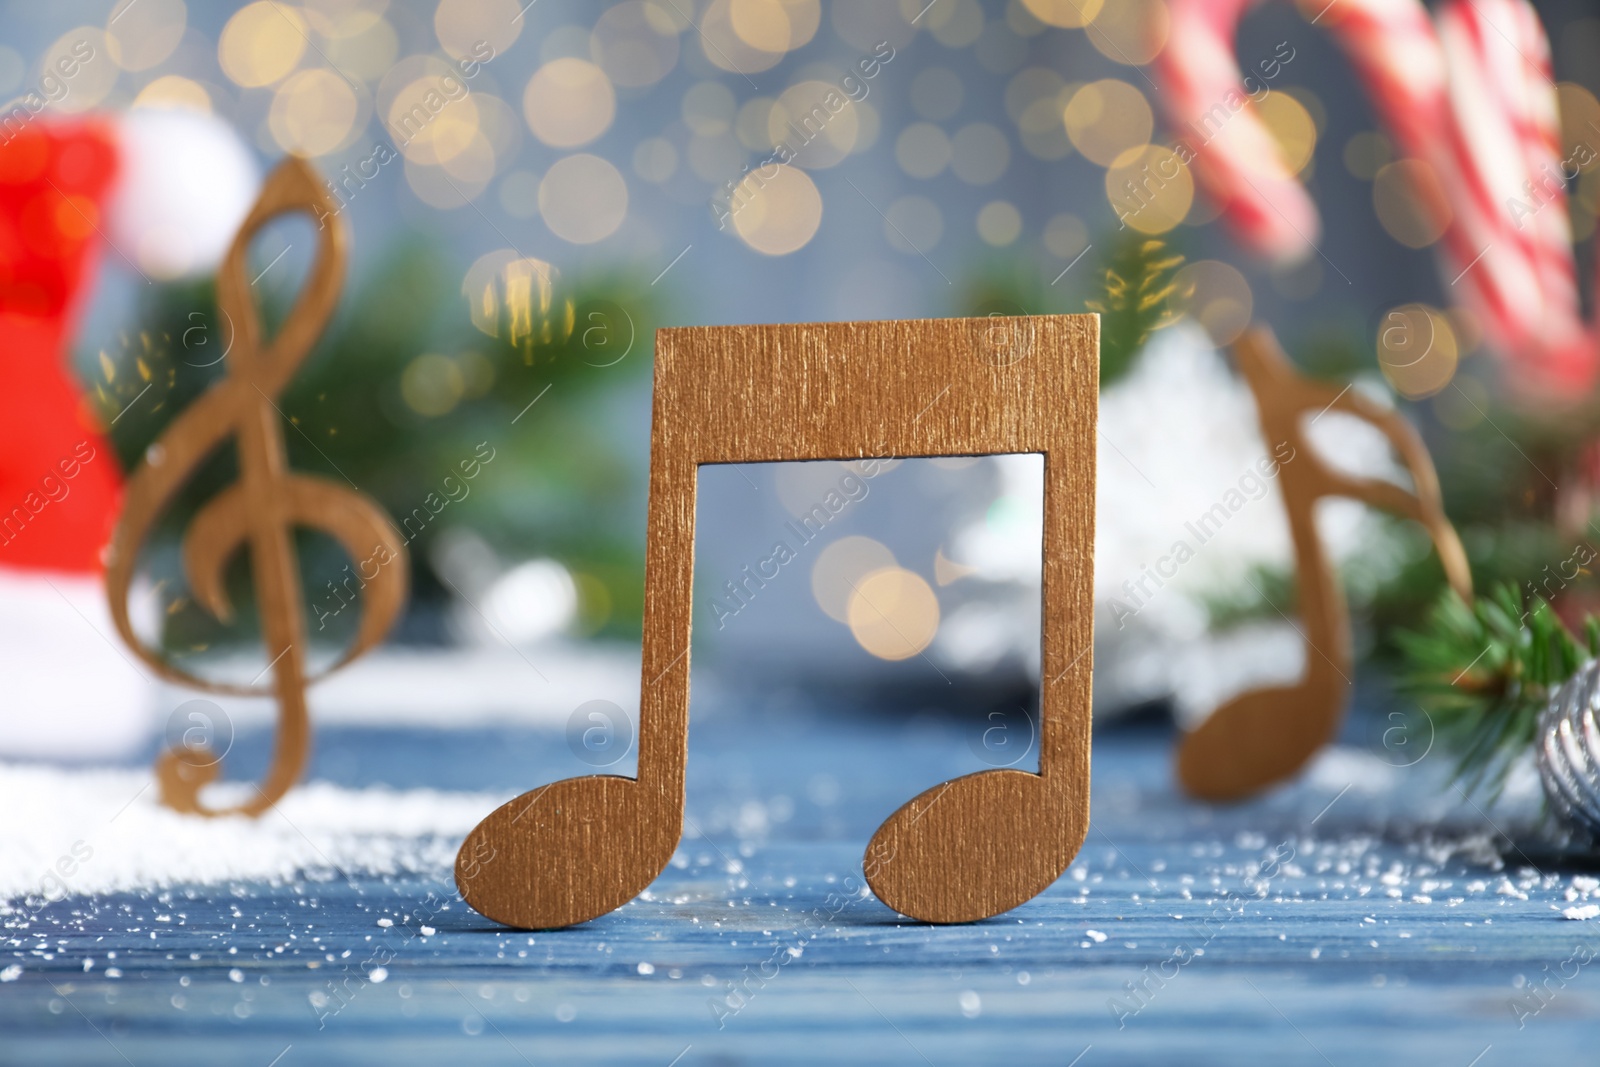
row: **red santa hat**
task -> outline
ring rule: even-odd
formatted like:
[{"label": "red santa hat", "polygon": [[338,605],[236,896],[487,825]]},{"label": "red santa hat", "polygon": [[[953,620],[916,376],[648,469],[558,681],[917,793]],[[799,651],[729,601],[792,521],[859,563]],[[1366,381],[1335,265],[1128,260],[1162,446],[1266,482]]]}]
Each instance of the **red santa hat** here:
[{"label": "red santa hat", "polygon": [[0,716],[0,753],[33,755],[119,751],[147,736],[155,686],[118,644],[101,587],[102,554],[116,520],[124,476],[105,436],[104,414],[91,407],[67,365],[70,347],[98,262],[114,250],[148,276],[169,277],[213,268],[249,207],[258,178],[249,152],[224,122],[199,113],[136,111],[126,116],[62,119],[43,113],[0,133],[0,672],[8,679],[6,705]]}]

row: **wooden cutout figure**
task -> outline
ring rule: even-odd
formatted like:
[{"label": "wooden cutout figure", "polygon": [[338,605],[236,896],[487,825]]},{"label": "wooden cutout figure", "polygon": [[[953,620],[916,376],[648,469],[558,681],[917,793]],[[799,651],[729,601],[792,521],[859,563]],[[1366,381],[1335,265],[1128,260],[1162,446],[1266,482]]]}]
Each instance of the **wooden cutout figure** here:
[{"label": "wooden cutout figure", "polygon": [[[1350,497],[1421,523],[1432,538],[1450,585],[1470,603],[1472,586],[1466,556],[1455,530],[1443,513],[1437,474],[1419,434],[1399,415],[1346,386],[1343,390],[1305,378],[1289,363],[1269,329],[1257,327],[1244,334],[1234,346],[1235,359],[1254,395],[1269,454],[1286,443],[1294,450],[1278,472],[1295,554],[1301,635],[1305,642],[1305,667],[1299,683],[1250,690],[1222,705],[1181,742],[1177,757],[1178,780],[1191,795],[1214,801],[1239,801],[1294,775],[1337,733],[1350,688],[1351,642],[1347,605],[1314,523],[1314,506],[1321,497]],[[1332,468],[1306,443],[1305,422],[1329,410],[1343,411],[1371,423],[1389,439],[1412,477],[1414,494],[1387,480],[1351,477]]]},{"label": "wooden cutout figure", "polygon": [[[292,532],[296,526],[330,533],[352,560],[378,562],[374,577],[365,580],[357,636],[331,672],[379,643],[398,616],[406,598],[409,565],[404,540],[381,508],[361,493],[331,480],[289,472],[277,399],[321,334],[336,305],[344,276],[347,243],[338,207],[308,163],[292,156],[274,170],[233,242],[217,276],[218,305],[235,330],[226,375],[173,420],[127,483],[123,512],[113,538],[106,581],[117,630],[135,653],[161,676],[181,684],[219,693],[276,696],[280,718],[271,767],[250,801],[222,810],[206,808],[198,794],[219,775],[218,758],[202,747],[178,747],[163,754],[155,765],[162,801],[177,810],[202,815],[261,814],[287,793],[304,772],[310,748],[306,697],[304,611]],[[233,611],[223,581],[225,566],[238,550],[248,547],[273,685],[269,688],[212,682],[172,665],[138,639],[129,620],[128,599],[138,555],[154,523],[204,459],[230,438],[236,438],[241,482],[211,499],[193,519],[181,546],[185,573],[196,600],[221,621],[230,621]],[[265,340],[246,267],[251,240],[271,220],[297,211],[323,221],[311,273],[276,336]]]},{"label": "wooden cutout figure", "polygon": [[671,329],[658,332],[656,344],[637,778],[597,775],[562,780],[525,793],[492,813],[469,834],[456,860],[456,882],[469,905],[494,921],[530,929],[562,927],[598,917],[630,901],[663,871],[681,838],[686,770],[696,477],[699,464],[1041,452],[1045,460],[1040,771],[990,770],[954,779],[921,794],[894,813],[873,835],[864,863],[867,881],[883,903],[912,918],[941,924],[982,920],[1026,902],[1060,877],[1080,847],[1088,826],[1098,319],[1081,315],[1014,319],[978,319]]}]

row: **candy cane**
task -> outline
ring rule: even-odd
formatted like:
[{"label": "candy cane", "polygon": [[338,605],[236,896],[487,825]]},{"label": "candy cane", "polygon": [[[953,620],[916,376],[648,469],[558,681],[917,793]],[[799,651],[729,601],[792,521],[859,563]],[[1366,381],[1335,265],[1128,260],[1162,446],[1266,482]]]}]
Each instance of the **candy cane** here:
[{"label": "candy cane", "polygon": [[[1564,187],[1546,176],[1561,165],[1554,87],[1550,79],[1548,44],[1536,16],[1524,0],[1453,0],[1442,7],[1437,27],[1417,0],[1331,0],[1311,18],[1334,36],[1369,91],[1381,122],[1402,154],[1427,164],[1441,182],[1451,213],[1438,253],[1450,297],[1478,318],[1490,343],[1508,355],[1532,385],[1566,390],[1588,387],[1598,372],[1595,334],[1582,322],[1575,285]],[[1283,169],[1256,113],[1244,107],[1193,153],[1192,166],[1202,185],[1220,200],[1223,216],[1250,249],[1280,260],[1300,259],[1315,249],[1318,216],[1302,186],[1282,181]],[[1171,90],[1161,93],[1169,118],[1191,144],[1196,120],[1246,88],[1232,48],[1237,21],[1255,0],[1171,0],[1173,32],[1156,68]]]}]

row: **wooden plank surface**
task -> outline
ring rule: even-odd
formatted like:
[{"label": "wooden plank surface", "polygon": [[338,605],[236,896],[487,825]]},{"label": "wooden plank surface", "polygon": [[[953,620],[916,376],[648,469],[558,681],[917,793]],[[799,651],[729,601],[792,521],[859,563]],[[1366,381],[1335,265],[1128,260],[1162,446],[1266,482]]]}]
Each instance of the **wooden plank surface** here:
[{"label": "wooden plank surface", "polygon": [[[648,896],[579,928],[531,934],[495,926],[463,907],[446,870],[388,879],[357,875],[273,886],[252,883],[66,899],[31,918],[5,915],[0,966],[22,967],[0,990],[0,1063],[530,1063],[1049,1063],[1467,1063],[1588,1062],[1600,1008],[1600,977],[1571,961],[1579,948],[1600,954],[1600,926],[1559,917],[1586,871],[1495,859],[1482,818],[1458,807],[1443,830],[1422,832],[1414,821],[1436,804],[1442,760],[1394,768],[1345,744],[1314,767],[1310,777],[1240,808],[1212,808],[1186,800],[1171,785],[1172,737],[1154,730],[1097,736],[1090,836],[1066,876],[1030,904],[982,923],[939,928],[909,923],[860,891],[862,844],[907,794],[983,765],[972,737],[990,724],[848,706],[823,707],[777,693],[694,708],[685,840]],[[312,777],[344,783],[515,791],[580,769],[560,735],[512,730],[334,729],[322,733]],[[1346,742],[1375,745],[1387,720],[1359,706]],[[251,742],[236,745],[236,764],[248,774]]]}]

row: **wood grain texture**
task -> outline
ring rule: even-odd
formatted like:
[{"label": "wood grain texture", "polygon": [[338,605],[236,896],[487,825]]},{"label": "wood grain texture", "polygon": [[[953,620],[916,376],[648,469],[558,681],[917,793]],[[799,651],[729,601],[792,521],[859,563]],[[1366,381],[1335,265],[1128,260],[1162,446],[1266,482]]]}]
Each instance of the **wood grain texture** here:
[{"label": "wood grain texture", "polygon": [[562,927],[597,917],[631,900],[665,868],[681,836],[687,744],[696,476],[700,464],[1042,452],[1045,463],[1040,774],[998,769],[954,779],[913,799],[879,827],[864,860],[868,881],[884,903],[913,918],[940,923],[975,921],[1024,903],[1061,875],[1081,844],[1088,826],[1095,458],[1098,379],[1098,319],[1090,315],[889,322],[669,329],[657,334],[651,456],[638,777],[592,776],[562,780],[518,797],[488,816],[467,838],[457,858],[456,882],[468,904],[491,919],[523,928]]},{"label": "wood grain texture", "polygon": [[[361,613],[356,638],[332,671],[379,643],[397,618],[406,598],[409,566],[404,540],[378,505],[363,494],[330,480],[289,472],[276,400],[315,344],[337,304],[347,257],[347,239],[336,204],[308,163],[292,156],[270,174],[254,207],[236,235],[217,277],[218,304],[234,331],[225,377],[176,417],[131,476],[108,560],[107,589],[114,622],[129,647],[162,677],[207,691],[277,697],[279,716],[273,761],[252,800],[220,811],[206,806],[198,794],[220,774],[220,758],[202,746],[178,746],[160,755],[156,767],[161,799],[176,810],[202,815],[261,814],[275,803],[301,778],[308,756],[311,735],[306,700],[304,610],[292,530],[297,526],[324,530],[339,543],[363,575]],[[220,684],[175,667],[137,637],[129,620],[128,596],[141,548],[157,520],[203,460],[230,437],[237,440],[241,482],[210,500],[193,519],[183,541],[184,570],[196,601],[225,622],[234,614],[224,585],[224,567],[239,550],[248,547],[273,685],[269,688]],[[251,289],[247,258],[251,241],[273,218],[299,212],[319,221],[317,251],[309,277],[277,335],[266,341]],[[369,579],[362,565],[371,563],[376,571]]]},{"label": "wood grain texture", "polygon": [[[1350,693],[1351,641],[1347,604],[1314,522],[1315,502],[1325,497],[1349,497],[1421,523],[1434,542],[1451,586],[1470,601],[1471,579],[1462,543],[1444,514],[1436,471],[1417,431],[1394,410],[1381,406],[1350,387],[1340,388],[1305,378],[1289,363],[1269,329],[1255,327],[1234,345],[1235,358],[1254,395],[1268,452],[1275,457],[1295,555],[1301,634],[1305,643],[1305,669],[1297,684],[1253,689],[1224,704],[1179,744],[1176,773],[1185,790],[1198,797],[1218,801],[1242,800],[1297,773],[1336,732]],[[1305,425],[1328,410],[1347,412],[1373,425],[1387,437],[1412,477],[1414,494],[1389,481],[1348,476],[1329,466],[1306,441]]]}]

